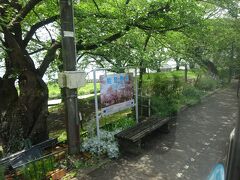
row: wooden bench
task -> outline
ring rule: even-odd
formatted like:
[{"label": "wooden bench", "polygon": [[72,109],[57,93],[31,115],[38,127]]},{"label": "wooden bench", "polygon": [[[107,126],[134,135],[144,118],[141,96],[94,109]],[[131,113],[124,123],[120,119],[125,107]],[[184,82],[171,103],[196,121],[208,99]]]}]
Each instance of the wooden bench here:
[{"label": "wooden bench", "polygon": [[143,138],[157,129],[159,129],[163,132],[168,133],[169,131],[169,122],[171,119],[171,117],[166,118],[164,119],[153,117],[152,116],[151,118],[139,123],[134,126],[122,131],[114,136],[118,140],[120,152],[125,153],[123,152],[138,153],[142,150],[141,149],[142,143],[141,142]]}]

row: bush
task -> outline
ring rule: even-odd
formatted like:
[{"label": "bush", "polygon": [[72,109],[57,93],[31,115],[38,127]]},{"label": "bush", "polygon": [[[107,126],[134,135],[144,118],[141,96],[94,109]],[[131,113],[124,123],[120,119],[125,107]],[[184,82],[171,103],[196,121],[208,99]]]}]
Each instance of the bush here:
[{"label": "bush", "polygon": [[176,113],[178,109],[178,99],[162,97],[163,96],[155,96],[151,97],[151,111],[153,115],[159,115],[160,117],[164,117],[171,116],[171,115]]},{"label": "bush", "polygon": [[136,123],[134,119],[129,117],[130,118],[124,118],[126,117],[120,119],[120,120],[112,122],[103,126],[102,129],[109,131],[114,131],[119,129],[123,129],[122,130],[132,126]]},{"label": "bush", "polygon": [[117,142],[115,140],[114,135],[121,131],[121,129],[110,132],[103,130],[100,131],[100,141],[96,136],[85,139],[83,143],[82,144],[81,150],[84,152],[86,151],[97,155],[102,155],[107,154],[109,158],[117,158],[119,155],[119,151]]},{"label": "bush", "polygon": [[4,179],[4,175],[5,169],[1,164],[0,166],[0,179]]},{"label": "bush", "polygon": [[216,80],[215,81],[212,77],[208,76],[204,76],[206,77],[201,78],[196,85],[197,88],[201,90],[210,91],[214,90],[215,89],[216,89],[218,84]]},{"label": "bush", "polygon": [[183,87],[181,101],[182,104],[186,104],[191,105],[196,104],[200,99],[203,94],[203,92],[202,91],[198,89],[193,86],[189,85],[185,85],[187,86]]},{"label": "bush", "polygon": [[23,178],[28,180],[29,179],[33,180],[46,179],[46,173],[53,170],[55,168],[56,164],[54,158],[55,157],[51,155],[51,156],[43,158],[44,159],[35,160],[32,162],[20,168],[20,172],[23,174]]},{"label": "bush", "polygon": [[159,76],[159,75],[154,78],[154,80],[152,84],[152,89],[151,106],[151,110],[153,114],[162,116],[163,117],[169,116],[176,113],[178,109],[178,105],[180,90],[181,84],[178,77],[174,75],[172,79],[167,78],[164,76]]},{"label": "bush", "polygon": [[201,95],[202,94],[200,90],[195,88],[194,86],[188,85],[184,87],[182,91],[182,95],[186,97],[188,97],[200,99]]}]

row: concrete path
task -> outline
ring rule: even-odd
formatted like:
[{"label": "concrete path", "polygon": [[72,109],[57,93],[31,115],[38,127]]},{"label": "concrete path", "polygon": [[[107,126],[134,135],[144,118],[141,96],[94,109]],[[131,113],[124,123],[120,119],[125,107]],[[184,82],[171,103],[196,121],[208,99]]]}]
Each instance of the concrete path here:
[{"label": "concrete path", "polygon": [[[48,102],[48,106],[51,106],[60,104],[62,101],[62,99],[52,99],[54,100],[49,100]],[[90,94],[86,95],[78,96],[78,99],[85,99],[91,97],[95,96],[93,95],[95,94]],[[99,92],[98,95],[100,94]]]},{"label": "concrete path", "polygon": [[168,134],[163,134],[159,132],[154,133],[145,139],[144,143],[143,154],[127,156],[123,157],[118,160],[113,161],[83,177],[79,177],[79,179],[113,180],[149,180],[176,180],[205,180],[213,167],[218,162],[223,162],[227,152],[227,144],[229,140],[229,135],[233,128],[235,121],[238,117],[238,105],[236,97],[236,92],[231,88],[222,90],[207,98],[201,103],[185,110],[179,114],[176,120],[171,125],[171,132]]}]

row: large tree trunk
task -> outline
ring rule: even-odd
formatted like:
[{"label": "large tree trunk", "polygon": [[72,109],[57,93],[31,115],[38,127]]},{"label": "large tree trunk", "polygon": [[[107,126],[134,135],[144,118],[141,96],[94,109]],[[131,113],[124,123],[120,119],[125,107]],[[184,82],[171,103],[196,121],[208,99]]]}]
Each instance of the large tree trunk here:
[{"label": "large tree trunk", "polygon": [[180,61],[176,60],[175,59],[176,65],[176,71],[179,71],[180,69]]},{"label": "large tree trunk", "polygon": [[[8,97],[14,97],[12,100],[4,102],[3,107],[1,110],[1,117],[0,121],[3,132],[0,135],[4,145],[4,152],[14,152],[23,148],[24,144],[24,140],[30,139],[33,145],[47,139],[48,138],[47,123],[46,123],[48,112],[48,90],[46,85],[42,79],[40,73],[36,70],[33,62],[31,58],[23,48],[21,48],[21,44],[15,39],[15,36],[6,30],[4,35],[6,44],[9,49],[7,56],[8,60],[11,63],[6,63],[6,72],[4,78],[4,82],[10,82],[10,77],[15,73],[18,79],[19,89],[20,92],[17,98],[16,91],[14,80],[12,83],[8,83],[12,90],[8,92]],[[6,83],[0,89],[0,100],[6,98],[4,92],[7,88]]]},{"label": "large tree trunk", "polygon": [[[5,99],[9,97],[15,97],[15,98],[10,101],[5,103],[5,108],[1,108],[1,128],[3,132],[0,135],[3,142],[4,148],[4,152],[14,152],[22,149],[24,145],[24,140],[30,139],[33,145],[47,139],[48,138],[48,134],[46,121],[48,112],[47,103],[48,97],[48,93],[46,84],[35,74],[27,71],[22,74],[19,82],[20,96],[16,97],[16,91],[11,90],[10,92],[8,89],[8,96],[7,96],[0,92],[0,98]],[[10,88],[6,86],[1,89],[5,90]],[[14,84],[11,87],[11,89],[15,89]]]},{"label": "large tree trunk", "polygon": [[23,122],[22,120],[24,131],[24,139],[29,138],[33,144],[35,144],[47,139],[48,138],[47,123],[46,123],[48,112],[48,91],[47,86],[42,79],[38,76],[37,72],[36,72],[27,71],[22,74],[21,75],[19,84],[20,92],[19,101],[22,106],[22,110],[25,111],[25,116]]},{"label": "large tree trunk", "polygon": [[15,79],[11,78],[0,78],[0,97],[1,101],[0,106],[0,141],[3,143],[5,152],[8,152],[10,147],[10,138],[11,140],[11,146],[15,146],[13,145],[18,144],[14,140],[18,141],[17,137],[18,138],[22,139],[20,135],[15,138],[13,138],[11,133],[10,133],[13,129],[15,132],[20,130],[18,129],[20,128],[16,128],[17,124],[17,122],[13,122],[11,121],[15,118],[7,118],[8,115],[10,111],[11,111],[15,108],[15,104],[18,100],[18,97],[17,90],[14,85]]},{"label": "large tree trunk", "polygon": [[228,75],[228,83],[231,83],[232,78],[233,74],[233,71],[231,65],[229,66]]},{"label": "large tree trunk", "polygon": [[174,59],[176,63],[176,71],[179,71],[180,69],[180,65],[182,64],[180,64],[182,59],[180,58],[176,58]]}]

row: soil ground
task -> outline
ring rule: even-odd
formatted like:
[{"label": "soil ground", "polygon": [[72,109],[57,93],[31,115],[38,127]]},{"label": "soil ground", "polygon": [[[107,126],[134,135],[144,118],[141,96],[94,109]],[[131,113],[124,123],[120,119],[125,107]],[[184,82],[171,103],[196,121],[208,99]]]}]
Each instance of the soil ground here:
[{"label": "soil ground", "polygon": [[122,156],[119,160],[114,160],[86,175],[79,175],[78,179],[117,180],[128,180],[139,179],[145,180],[149,179],[170,180],[180,179],[189,180],[202,180],[206,179],[214,165],[219,162],[224,162],[227,152],[230,133],[233,129],[235,122],[238,118],[238,101],[236,97],[236,87],[231,87],[221,90],[209,97],[204,99],[202,102],[179,113],[176,119],[171,122],[171,130],[169,134],[163,134],[157,131],[153,133],[144,140],[143,152],[138,155],[132,155]]}]

